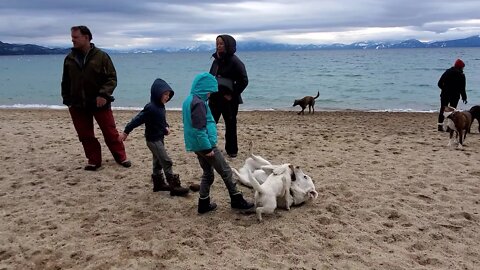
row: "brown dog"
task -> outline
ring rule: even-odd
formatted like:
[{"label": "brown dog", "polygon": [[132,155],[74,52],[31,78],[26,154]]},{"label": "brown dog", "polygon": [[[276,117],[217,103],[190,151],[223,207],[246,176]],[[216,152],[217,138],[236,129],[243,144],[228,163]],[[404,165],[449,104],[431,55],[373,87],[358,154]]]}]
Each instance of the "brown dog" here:
[{"label": "brown dog", "polygon": [[444,115],[446,119],[446,124],[450,131],[450,139],[448,145],[449,147],[454,141],[453,136],[455,132],[458,139],[458,147],[460,150],[463,146],[464,141],[466,137],[466,134],[470,132],[470,129],[472,121],[472,114],[468,111],[458,111],[454,108],[445,105]]},{"label": "brown dog", "polygon": [[295,106],[299,105],[302,109],[298,114],[304,114],[304,111],[308,105],[309,113],[313,110],[312,114],[314,114],[314,111],[315,99],[319,97],[319,91],[318,91],[316,96],[315,97],[311,96],[306,96],[301,99],[295,100],[293,105],[291,106]]},{"label": "brown dog", "polygon": [[479,125],[479,133],[480,131],[480,106],[476,105],[478,106],[474,106],[469,110],[472,116],[472,125],[475,118],[478,121]]}]

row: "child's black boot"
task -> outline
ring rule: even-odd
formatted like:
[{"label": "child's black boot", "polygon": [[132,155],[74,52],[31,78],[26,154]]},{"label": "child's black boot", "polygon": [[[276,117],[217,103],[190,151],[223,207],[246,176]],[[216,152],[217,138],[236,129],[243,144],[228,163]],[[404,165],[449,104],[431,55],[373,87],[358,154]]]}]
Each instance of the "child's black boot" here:
[{"label": "child's black boot", "polygon": [[255,206],[254,205],[254,204],[249,202],[244,199],[242,193],[238,192],[238,193],[231,195],[230,194],[231,200],[231,207],[235,209],[246,210],[250,209]]},{"label": "child's black boot", "polygon": [[163,174],[159,174],[161,175],[152,175],[153,188],[153,192],[164,191],[169,191],[171,190],[169,185],[167,184],[166,183]]},{"label": "child's black boot", "polygon": [[167,181],[170,187],[170,195],[173,196],[185,196],[188,194],[189,190],[188,188],[182,187],[180,182],[179,175],[177,174],[173,174],[173,175],[169,177],[167,175]]},{"label": "child's black boot", "polygon": [[207,213],[207,212],[215,210],[217,206],[215,203],[211,202],[210,203],[210,198],[209,196],[205,198],[199,198],[198,209],[198,213],[201,214]]}]

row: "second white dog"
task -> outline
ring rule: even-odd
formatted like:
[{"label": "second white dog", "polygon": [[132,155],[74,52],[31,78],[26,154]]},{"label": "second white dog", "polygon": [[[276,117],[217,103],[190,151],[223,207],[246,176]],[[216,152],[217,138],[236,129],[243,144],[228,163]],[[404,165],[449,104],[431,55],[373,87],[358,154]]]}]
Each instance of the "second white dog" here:
[{"label": "second white dog", "polygon": [[267,178],[265,182],[261,185],[252,174],[251,184],[255,190],[255,200],[256,212],[258,220],[262,221],[262,213],[273,213],[277,206],[277,198],[285,198],[286,202],[287,210],[290,209],[291,202],[293,199],[290,193],[290,188],[293,175],[294,178],[294,168],[289,164],[284,164],[279,166],[270,165],[262,166],[268,169],[272,169],[273,171]]}]

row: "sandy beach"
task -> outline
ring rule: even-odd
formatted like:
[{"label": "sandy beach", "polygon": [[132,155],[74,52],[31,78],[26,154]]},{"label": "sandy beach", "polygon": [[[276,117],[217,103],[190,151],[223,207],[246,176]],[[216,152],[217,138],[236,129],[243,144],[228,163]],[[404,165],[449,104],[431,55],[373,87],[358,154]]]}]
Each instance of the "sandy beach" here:
[{"label": "sandy beach", "polygon": [[[240,153],[236,159],[229,159],[230,165],[239,169],[247,155],[247,145],[250,140],[255,141],[255,152],[275,163],[289,162],[299,166],[313,178],[319,195],[317,199],[289,211],[278,209],[274,215],[265,215],[263,222],[258,222],[255,215],[240,214],[230,209],[228,194],[218,174],[212,189],[212,198],[219,206],[215,212],[204,215],[197,215],[198,193],[193,193],[185,198],[172,197],[166,192],[153,193],[150,180],[151,158],[143,136],[143,127],[133,131],[126,143],[127,153],[134,166],[128,169],[117,165],[106,147],[98,129],[97,134],[102,144],[104,164],[97,173],[83,170],[86,160],[66,110],[12,110],[0,110],[0,158],[2,166],[0,173],[0,269],[473,269],[480,269],[480,136],[476,121],[462,151],[447,146],[448,134],[435,131],[437,114],[417,113],[318,112],[313,115],[300,116],[293,112],[240,112],[238,125]],[[174,162],[174,171],[180,174],[183,184],[198,182],[201,172],[194,154],[185,152],[180,111],[168,111],[168,117],[173,133],[166,138],[166,146]],[[135,115],[136,111],[114,111],[119,130]],[[224,148],[223,124],[219,123],[219,147]],[[247,199],[253,200],[253,190],[240,186]]]}]

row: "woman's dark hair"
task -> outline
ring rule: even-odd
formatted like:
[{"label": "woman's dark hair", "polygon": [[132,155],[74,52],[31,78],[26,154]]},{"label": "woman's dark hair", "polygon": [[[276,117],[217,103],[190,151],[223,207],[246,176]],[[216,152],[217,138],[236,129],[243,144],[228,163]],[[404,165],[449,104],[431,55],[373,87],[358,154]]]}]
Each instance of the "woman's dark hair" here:
[{"label": "woman's dark hair", "polygon": [[82,35],[88,35],[90,41],[91,41],[93,37],[92,38],[92,34],[88,27],[86,26],[80,25],[82,26],[75,26],[71,27],[71,31],[75,31],[79,30]]}]

